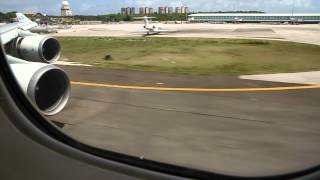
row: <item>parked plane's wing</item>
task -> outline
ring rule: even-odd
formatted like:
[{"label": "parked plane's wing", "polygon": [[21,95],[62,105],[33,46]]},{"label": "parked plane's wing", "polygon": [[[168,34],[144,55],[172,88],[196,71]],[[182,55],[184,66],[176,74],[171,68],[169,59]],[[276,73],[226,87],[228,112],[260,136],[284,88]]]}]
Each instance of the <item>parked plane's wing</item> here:
[{"label": "parked plane's wing", "polygon": [[156,30],[155,32],[166,33],[170,33],[179,32],[176,30],[170,30],[162,29],[158,29],[160,30]]},{"label": "parked plane's wing", "polygon": [[135,17],[132,19],[156,19],[156,17],[149,17],[146,16],[142,17]]},{"label": "parked plane's wing", "polygon": [[138,29],[140,30],[132,31],[130,32],[139,33],[145,33],[150,31],[151,30],[143,29]]},{"label": "parked plane's wing", "polygon": [[19,28],[23,30],[28,30],[38,26],[38,24],[34,22],[33,22],[23,14],[21,13],[16,13],[17,18],[19,23],[18,24]]},{"label": "parked plane's wing", "polygon": [[[0,36],[1,42],[2,44],[6,44],[12,40],[20,36],[21,36],[22,33],[25,34],[29,32],[23,32],[38,26],[38,24],[34,22],[31,21],[31,20],[21,13],[16,13],[18,21],[17,23],[7,24],[0,26]],[[22,31],[19,30],[24,30]]]}]

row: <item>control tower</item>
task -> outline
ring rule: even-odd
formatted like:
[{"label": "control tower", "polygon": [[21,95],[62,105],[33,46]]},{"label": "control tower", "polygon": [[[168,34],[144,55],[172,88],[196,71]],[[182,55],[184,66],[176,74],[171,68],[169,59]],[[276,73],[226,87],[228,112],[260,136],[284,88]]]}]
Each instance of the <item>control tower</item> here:
[{"label": "control tower", "polygon": [[63,0],[65,1],[62,1],[61,14],[61,16],[72,16],[72,12],[68,1],[67,0]]}]

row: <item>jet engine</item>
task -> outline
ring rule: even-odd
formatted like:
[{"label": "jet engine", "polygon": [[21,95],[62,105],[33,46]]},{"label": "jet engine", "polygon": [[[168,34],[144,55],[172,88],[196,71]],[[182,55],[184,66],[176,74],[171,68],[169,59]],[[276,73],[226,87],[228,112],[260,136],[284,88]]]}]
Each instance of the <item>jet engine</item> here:
[{"label": "jet engine", "polygon": [[18,37],[7,46],[7,53],[24,60],[36,62],[53,63],[59,60],[61,56],[61,47],[57,39],[56,39],[52,37],[41,35],[29,35],[29,34],[26,36]]},{"label": "jet engine", "polygon": [[68,77],[65,72],[61,69],[55,66],[46,63],[28,62],[18,58],[13,57],[8,55],[7,57],[9,64],[16,79],[19,84],[24,92],[38,109],[42,113],[45,115],[54,115],[60,112],[66,105],[68,101],[70,94],[70,82]]}]

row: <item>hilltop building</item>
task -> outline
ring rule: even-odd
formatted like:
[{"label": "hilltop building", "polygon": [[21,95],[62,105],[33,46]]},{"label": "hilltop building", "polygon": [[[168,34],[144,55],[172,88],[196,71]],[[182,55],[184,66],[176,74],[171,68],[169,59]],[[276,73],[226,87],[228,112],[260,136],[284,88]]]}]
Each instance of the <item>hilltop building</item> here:
[{"label": "hilltop building", "polygon": [[67,0],[63,0],[65,1],[62,1],[61,14],[61,16],[72,16],[72,11],[70,7],[69,2]]}]

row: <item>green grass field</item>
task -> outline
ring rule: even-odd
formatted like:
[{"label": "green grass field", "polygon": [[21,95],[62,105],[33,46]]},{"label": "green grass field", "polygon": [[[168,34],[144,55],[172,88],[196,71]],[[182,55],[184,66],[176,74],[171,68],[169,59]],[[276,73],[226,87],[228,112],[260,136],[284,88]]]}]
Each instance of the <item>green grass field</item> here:
[{"label": "green grass field", "polygon": [[175,73],[209,75],[216,74],[227,75],[239,75],[252,74],[273,73],[296,72],[320,70],[320,46],[288,42],[269,41],[259,40],[241,40],[219,39],[172,38],[85,38],[66,37],[62,38],[58,38],[62,45],[64,57],[70,61],[77,61],[101,67],[117,69],[126,69],[148,71],[168,72]]}]

